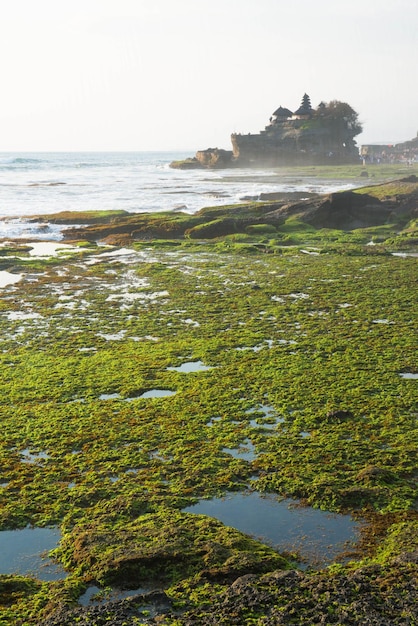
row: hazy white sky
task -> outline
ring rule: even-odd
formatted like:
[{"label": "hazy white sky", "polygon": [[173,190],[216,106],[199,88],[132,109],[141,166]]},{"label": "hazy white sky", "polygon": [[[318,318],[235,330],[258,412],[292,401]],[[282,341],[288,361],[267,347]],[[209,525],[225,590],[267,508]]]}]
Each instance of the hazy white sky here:
[{"label": "hazy white sky", "polygon": [[401,141],[415,137],[418,130],[418,1],[412,0],[177,0],[0,0],[2,9],[0,24],[0,58],[2,95],[0,105],[0,150],[191,150],[213,147],[230,148],[230,132],[257,132],[265,127],[272,112],[280,105],[295,110],[306,91],[314,104],[335,99],[347,102],[358,112],[365,129],[357,143]]}]

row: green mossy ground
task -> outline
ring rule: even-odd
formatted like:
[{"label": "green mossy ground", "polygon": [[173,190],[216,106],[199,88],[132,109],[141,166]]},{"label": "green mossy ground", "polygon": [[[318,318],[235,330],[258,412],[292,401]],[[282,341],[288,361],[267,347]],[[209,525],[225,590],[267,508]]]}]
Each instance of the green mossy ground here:
[{"label": "green mossy ground", "polygon": [[[292,566],[272,549],[209,518],[180,512],[195,501],[249,488],[303,500],[308,505],[334,511],[353,511],[369,520],[360,555],[351,564],[305,575],[292,601],[308,597],[316,575],[337,586],[337,578],[378,566],[383,585],[401,571],[403,584],[413,576],[411,566],[395,564],[393,559],[416,550],[417,381],[400,375],[418,373],[416,357],[417,302],[416,298],[417,258],[393,256],[395,250],[416,252],[414,223],[379,226],[350,232],[316,228],[291,218],[276,232],[259,227],[211,241],[163,239],[134,242],[129,256],[108,255],[114,248],[82,247],[68,255],[46,259],[16,258],[8,244],[7,270],[25,274],[20,283],[0,289],[0,366],[2,375],[0,465],[0,528],[60,525],[64,539],[55,554],[70,572],[65,582],[45,583],[17,576],[0,576],[0,624],[40,625],[58,609],[71,604],[89,584],[138,586],[156,578],[173,601],[173,614],[162,623],[173,626],[188,623],[177,610],[206,613],[192,623],[210,623],[205,607],[215,605],[215,593],[226,593],[233,578],[252,573],[257,590],[266,594],[241,620],[238,624],[309,623],[301,621],[263,621],[263,615],[280,612],[281,602],[272,573]],[[257,454],[251,462],[226,453],[249,439]],[[212,369],[187,374],[168,369],[188,361],[202,361]],[[171,397],[150,399],[139,397],[152,388],[175,391]],[[278,424],[269,429],[261,406],[272,406]]]}]

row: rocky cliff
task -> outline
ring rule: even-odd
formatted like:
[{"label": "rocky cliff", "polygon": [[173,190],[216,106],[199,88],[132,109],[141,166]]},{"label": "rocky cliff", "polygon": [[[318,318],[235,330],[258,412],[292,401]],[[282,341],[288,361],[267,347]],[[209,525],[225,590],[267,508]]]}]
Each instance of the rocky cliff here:
[{"label": "rocky cliff", "polygon": [[290,119],[277,126],[273,126],[257,134],[232,134],[231,138],[233,149],[233,159],[241,165],[249,166],[256,165],[286,165],[333,164],[356,163],[359,159],[358,149],[350,133],[341,129],[337,133],[335,128],[325,120],[312,119],[302,120],[294,120]]},{"label": "rocky cliff", "polygon": [[309,97],[305,93],[300,107],[294,112],[286,108],[280,107],[273,113],[265,129],[255,134],[239,134],[235,133],[231,135],[232,151],[211,148],[198,151],[194,158],[172,163],[172,167],[185,169],[192,168],[257,167],[268,166],[342,164],[359,162],[359,150],[354,139],[362,130],[357,113],[346,103],[334,100],[329,103],[320,103],[316,109],[312,108]]}]

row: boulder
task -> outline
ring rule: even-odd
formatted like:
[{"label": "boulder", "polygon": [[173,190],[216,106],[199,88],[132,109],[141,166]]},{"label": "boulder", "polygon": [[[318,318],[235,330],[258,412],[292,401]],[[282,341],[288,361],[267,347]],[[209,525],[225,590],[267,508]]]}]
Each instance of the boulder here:
[{"label": "boulder", "polygon": [[232,158],[233,154],[232,151],[222,149],[214,148],[210,148],[198,151],[195,157],[198,162],[205,168],[223,168],[231,166]]}]

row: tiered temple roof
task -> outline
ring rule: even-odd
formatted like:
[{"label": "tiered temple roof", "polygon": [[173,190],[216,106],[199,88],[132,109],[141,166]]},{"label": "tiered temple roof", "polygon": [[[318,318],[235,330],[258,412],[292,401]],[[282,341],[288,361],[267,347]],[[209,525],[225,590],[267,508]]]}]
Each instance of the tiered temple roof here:
[{"label": "tiered temple roof", "polygon": [[302,99],[301,105],[297,111],[295,111],[294,115],[300,116],[311,115],[313,110],[311,104],[309,96],[305,93]]}]

